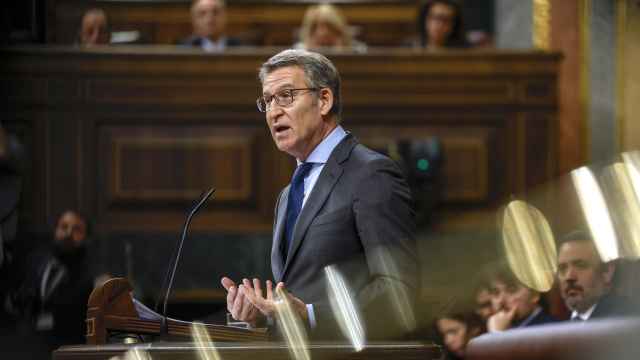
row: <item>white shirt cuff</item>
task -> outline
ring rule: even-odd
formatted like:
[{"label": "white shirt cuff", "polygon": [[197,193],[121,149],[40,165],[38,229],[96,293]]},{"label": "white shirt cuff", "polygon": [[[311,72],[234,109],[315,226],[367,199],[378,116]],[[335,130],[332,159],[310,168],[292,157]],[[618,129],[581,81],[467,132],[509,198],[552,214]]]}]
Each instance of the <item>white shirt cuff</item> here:
[{"label": "white shirt cuff", "polygon": [[313,304],[306,304],[308,316],[309,324],[311,329],[315,328],[317,324],[316,322],[315,315],[313,307]]}]

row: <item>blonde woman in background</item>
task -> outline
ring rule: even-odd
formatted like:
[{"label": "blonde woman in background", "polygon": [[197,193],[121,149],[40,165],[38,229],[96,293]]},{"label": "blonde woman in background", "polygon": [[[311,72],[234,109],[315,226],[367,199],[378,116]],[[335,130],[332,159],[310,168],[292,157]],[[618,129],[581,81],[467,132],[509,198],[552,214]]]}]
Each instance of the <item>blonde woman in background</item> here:
[{"label": "blonde woman in background", "polygon": [[349,50],[359,52],[365,52],[367,48],[365,44],[354,39],[352,32],[345,18],[338,8],[330,4],[321,4],[309,7],[304,16],[302,26],[300,32],[300,41],[294,45],[294,48],[309,49],[316,49]]}]

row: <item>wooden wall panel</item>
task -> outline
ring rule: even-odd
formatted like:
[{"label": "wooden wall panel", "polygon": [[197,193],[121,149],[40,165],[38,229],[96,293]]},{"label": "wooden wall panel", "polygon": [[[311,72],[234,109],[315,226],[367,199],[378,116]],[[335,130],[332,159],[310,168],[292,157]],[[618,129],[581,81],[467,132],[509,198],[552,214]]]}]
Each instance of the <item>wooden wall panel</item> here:
[{"label": "wooden wall panel", "polygon": [[164,137],[140,138],[123,135],[114,139],[106,153],[112,154],[113,160],[108,169],[111,173],[110,197],[116,201],[188,201],[196,198],[202,191],[215,186],[217,199],[221,201],[248,201],[254,187],[251,163],[257,160],[251,158],[252,145],[250,139],[243,137],[230,137],[214,136],[202,138],[186,137],[162,138]]},{"label": "wooden wall panel", "polygon": [[357,127],[353,129],[359,140],[371,148],[387,154],[393,158],[402,162],[398,155],[394,153],[394,148],[400,141],[419,141],[435,137],[441,142],[444,156],[444,162],[442,168],[443,191],[442,200],[447,203],[462,203],[466,204],[479,203],[487,203],[492,201],[490,188],[492,171],[488,160],[489,149],[493,147],[494,137],[494,131],[489,129],[476,129],[471,133],[463,134],[444,127],[421,127],[413,126],[396,129],[368,126],[370,127]]},{"label": "wooden wall panel", "polygon": [[[122,47],[93,50],[58,47],[0,50],[7,64],[0,77],[17,86],[6,106],[7,123],[31,129],[33,155],[39,179],[29,182],[35,195],[29,208],[48,217],[35,220],[40,225],[66,207],[76,207],[90,214],[104,231],[174,231],[182,225],[184,214],[201,191],[213,185],[219,190],[194,225],[195,230],[245,233],[268,232],[271,228],[274,202],[281,188],[288,183],[295,163],[291,157],[276,150],[261,113],[254,106],[259,90],[255,71],[274,51],[265,49],[210,55],[161,47]],[[538,53],[474,53],[452,52],[433,54],[396,50],[366,54],[329,54],[341,73],[344,86],[344,126],[365,143],[384,147],[399,140],[420,140],[434,136],[441,138],[445,152],[443,204],[459,213],[489,212],[507,198],[549,180],[555,175],[555,131],[557,54]]]}]

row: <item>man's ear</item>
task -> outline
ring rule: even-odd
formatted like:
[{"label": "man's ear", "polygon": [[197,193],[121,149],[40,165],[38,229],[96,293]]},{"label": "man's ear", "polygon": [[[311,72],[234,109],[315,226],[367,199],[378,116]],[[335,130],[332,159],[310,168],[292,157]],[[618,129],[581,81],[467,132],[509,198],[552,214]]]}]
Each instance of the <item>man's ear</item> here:
[{"label": "man's ear", "polygon": [[319,104],[321,112],[321,115],[325,116],[329,114],[330,111],[333,106],[333,103],[334,99],[332,91],[328,88],[320,88],[318,96],[319,100]]}]

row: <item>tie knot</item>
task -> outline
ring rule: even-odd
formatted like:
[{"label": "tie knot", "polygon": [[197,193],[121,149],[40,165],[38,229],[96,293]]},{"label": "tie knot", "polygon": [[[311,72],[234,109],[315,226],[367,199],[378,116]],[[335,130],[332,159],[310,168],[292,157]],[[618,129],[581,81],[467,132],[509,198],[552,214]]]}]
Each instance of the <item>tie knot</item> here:
[{"label": "tie knot", "polygon": [[294,173],[292,183],[296,183],[302,181],[308,174],[313,166],[313,163],[304,162],[297,167]]}]

